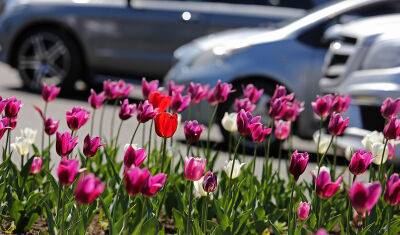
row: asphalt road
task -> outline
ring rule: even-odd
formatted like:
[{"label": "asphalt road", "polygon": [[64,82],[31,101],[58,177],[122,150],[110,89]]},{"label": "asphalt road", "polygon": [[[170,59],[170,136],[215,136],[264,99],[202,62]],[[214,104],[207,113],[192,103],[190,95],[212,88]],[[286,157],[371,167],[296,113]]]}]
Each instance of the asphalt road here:
[{"label": "asphalt road", "polygon": [[[20,113],[17,127],[12,136],[13,140],[19,135],[21,129],[28,127],[38,130],[38,134],[36,139],[36,143],[39,147],[41,143],[41,133],[42,123],[40,118],[33,106],[43,107],[43,102],[40,95],[31,93],[21,89],[21,83],[15,70],[4,64],[0,64],[0,95],[3,97],[15,96],[23,101],[23,107]],[[59,131],[63,131],[68,130],[65,120],[65,112],[75,106],[81,106],[90,110],[90,106],[87,104],[86,95],[79,92],[77,92],[68,97],[61,97],[49,105],[48,110],[48,116],[60,121]],[[124,123],[120,135],[119,142],[122,146],[129,142],[132,133],[137,124],[136,119],[132,118]],[[185,153],[185,145],[180,143],[185,139],[181,124],[174,138],[175,143],[171,151]],[[294,137],[294,148],[303,151],[313,152],[315,149],[315,145],[312,141],[299,139]],[[111,117],[114,111],[115,107],[107,106],[105,117],[103,132],[104,135],[109,135],[111,124]],[[79,130],[79,147],[82,146],[83,139],[90,130],[89,123]],[[215,125],[211,131],[211,139],[215,142],[221,142],[222,138],[221,134]],[[218,160],[216,164],[217,170],[223,167],[228,157],[226,152],[221,152]],[[302,178],[309,180],[311,177],[309,173],[317,164],[311,163]],[[256,163],[256,171],[259,176],[263,160],[260,156]],[[141,145],[142,131],[140,127],[135,139],[136,144]],[[281,163],[281,175],[286,176],[287,163]],[[136,98],[140,97],[140,87],[136,86],[132,93]],[[100,113],[96,113],[95,133],[99,133],[98,125]],[[52,159],[55,165],[60,159],[53,150]],[[278,164],[278,160],[274,159],[273,165],[277,170]],[[19,157],[14,154],[13,159],[14,162],[19,162]],[[244,162],[250,162],[251,156],[244,157]],[[115,130],[119,124],[118,116],[116,119]],[[1,141],[4,146],[5,137]],[[144,133],[147,140],[148,133]]]}]

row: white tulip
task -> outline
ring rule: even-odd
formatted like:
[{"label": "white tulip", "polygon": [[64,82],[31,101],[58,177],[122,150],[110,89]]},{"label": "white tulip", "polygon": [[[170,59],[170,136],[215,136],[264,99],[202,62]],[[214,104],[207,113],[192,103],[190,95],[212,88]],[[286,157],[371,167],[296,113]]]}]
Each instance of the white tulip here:
[{"label": "white tulip", "polygon": [[[241,167],[246,164],[245,163],[241,163],[237,160],[235,160],[234,168],[232,174],[232,179],[236,178],[240,175],[241,171]],[[233,160],[231,160],[225,165],[224,170],[225,172],[229,178],[232,170]]]},{"label": "white tulip", "polygon": [[[383,156],[381,155],[383,154],[384,144],[382,143],[373,143],[370,150],[371,151],[374,157],[373,159],[373,163],[380,166],[381,162],[384,163],[387,161],[388,157],[389,150],[387,145],[385,151],[385,152]],[[383,157],[383,161],[382,162],[382,157]]]},{"label": "white tulip", "polygon": [[[311,174],[316,177],[318,176],[318,166],[317,166],[313,169],[315,170],[311,170]],[[322,171],[330,172],[330,169],[329,168],[325,166],[321,166],[320,170],[320,174]]]},{"label": "white tulip", "polygon": [[362,140],[361,142],[364,147],[368,150],[372,152],[372,148],[373,144],[380,143],[384,144],[384,137],[383,133],[377,131],[373,131],[373,132],[368,133]]},{"label": "white tulip", "polygon": [[[318,153],[320,154],[324,154],[327,150],[330,144],[331,138],[331,136],[329,135],[325,135],[323,134],[320,139],[319,142]],[[317,132],[313,135],[313,139],[316,145],[318,145],[319,132]]]},{"label": "white tulip", "polygon": [[131,147],[135,149],[135,150],[139,148],[139,145],[138,145],[134,143],[130,145],[129,143],[127,145],[126,143],[124,147],[124,151],[125,153],[127,149],[129,146],[133,146]]},{"label": "white tulip", "polygon": [[202,177],[197,181],[195,181],[193,182],[194,186],[194,196],[198,198],[200,197],[207,196],[207,192],[203,189],[203,185],[204,177]]},{"label": "white tulip", "polygon": [[237,132],[238,128],[237,127],[237,123],[236,121],[237,117],[237,113],[233,112],[234,113],[229,113],[229,115],[226,111],[223,118],[221,122],[224,129],[229,132],[234,133],[232,132]]},{"label": "white tulip", "polygon": [[37,132],[37,130],[34,130],[30,128],[23,128],[25,129],[21,130],[21,137],[25,139],[25,141],[31,144],[35,143]]},{"label": "white tulip", "polygon": [[11,146],[19,155],[23,156],[28,155],[30,147],[31,144],[24,138],[20,137],[16,137],[16,141],[15,142],[11,144]]}]

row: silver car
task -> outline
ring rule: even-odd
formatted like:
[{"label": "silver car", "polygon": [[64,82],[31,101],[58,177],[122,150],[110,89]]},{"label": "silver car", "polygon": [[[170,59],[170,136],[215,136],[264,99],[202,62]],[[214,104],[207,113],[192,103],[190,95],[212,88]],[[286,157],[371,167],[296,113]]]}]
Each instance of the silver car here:
[{"label": "silver car", "polygon": [[[196,40],[180,48],[175,52],[178,62],[169,72],[166,79],[185,84],[192,82],[208,83],[214,85],[219,78],[224,82],[232,82],[237,91],[241,91],[241,85],[252,83],[266,91],[265,95],[259,104],[258,112],[265,113],[266,102],[272,94],[276,84],[283,84],[291,91],[296,93],[297,97],[306,102],[305,110],[300,117],[294,132],[303,137],[311,137],[317,126],[314,120],[311,108],[309,104],[320,91],[318,81],[323,76],[321,72],[325,54],[331,42],[325,37],[331,27],[338,24],[346,23],[352,20],[370,16],[396,12],[400,12],[400,0],[345,0],[316,10],[304,17],[275,30],[251,29],[234,30],[205,37]],[[204,102],[198,109],[202,111],[196,116],[201,122],[206,122],[210,115],[210,107]],[[219,116],[232,108],[234,98],[241,96],[240,92],[236,92],[226,104],[219,111]]]},{"label": "silver car", "polygon": [[[130,78],[146,76],[152,78],[162,78],[173,63],[173,51],[178,47],[198,37],[230,28],[247,27],[265,27],[289,19],[295,19],[305,14],[304,9],[286,8],[291,6],[308,8],[313,6],[315,0],[283,1],[276,2],[278,7],[272,6],[267,1],[259,2],[260,6],[247,4],[247,0],[218,3],[210,1],[122,0],[9,0],[1,7],[0,24],[0,60],[18,69],[25,86],[32,89],[39,88],[42,82],[60,83],[66,88],[70,88],[78,77],[91,82],[95,74],[116,76],[124,78]],[[319,3],[327,0],[318,0]]]}]

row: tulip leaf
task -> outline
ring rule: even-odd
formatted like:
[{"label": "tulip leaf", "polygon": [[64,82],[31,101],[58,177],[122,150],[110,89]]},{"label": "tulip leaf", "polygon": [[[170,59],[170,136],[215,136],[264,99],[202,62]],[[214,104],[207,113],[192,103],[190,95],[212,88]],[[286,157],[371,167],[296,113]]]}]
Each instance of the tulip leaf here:
[{"label": "tulip leaf", "polygon": [[227,230],[226,229],[230,224],[228,216],[223,211],[219,203],[219,200],[215,199],[214,202],[214,207],[216,211],[217,218],[222,227],[223,230]]},{"label": "tulip leaf", "polygon": [[174,223],[176,228],[181,231],[185,231],[185,218],[184,220],[185,216],[183,214],[174,208],[172,209],[173,211],[173,215]]}]

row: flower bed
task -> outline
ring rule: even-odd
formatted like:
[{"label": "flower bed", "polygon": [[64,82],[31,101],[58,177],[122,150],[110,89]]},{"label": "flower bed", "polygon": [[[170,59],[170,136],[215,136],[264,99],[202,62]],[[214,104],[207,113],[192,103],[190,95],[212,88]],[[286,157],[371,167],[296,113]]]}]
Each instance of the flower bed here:
[{"label": "flower bed", "polygon": [[[157,81],[142,81],[142,90],[145,101],[132,105],[126,98],[132,88],[123,82],[104,81],[104,89],[100,94],[93,91],[88,99],[92,112],[77,106],[66,112],[66,123],[70,130],[59,130],[58,122],[48,115],[47,108],[56,98],[60,91],[57,87],[44,85],[42,96],[44,101],[43,108],[35,107],[43,121],[40,146],[35,145],[36,131],[26,128],[16,139],[12,137],[22,105],[21,101],[14,97],[1,100],[0,138],[6,138],[0,167],[1,231],[8,233],[91,234],[162,234],[166,233],[193,234],[325,234],[330,233],[353,234],[396,234],[400,232],[400,177],[386,160],[394,157],[396,141],[400,135],[400,122],[397,118],[400,108],[400,100],[386,99],[380,110],[387,121],[383,133],[373,132],[363,139],[364,149],[352,150],[348,168],[354,178],[346,183],[336,167],[336,140],[349,125],[349,119],[342,116],[349,107],[350,100],[347,96],[327,95],[317,98],[311,105],[322,126],[326,121],[329,137],[323,136],[322,127],[314,138],[317,144],[317,165],[312,182],[297,180],[305,171],[310,158],[309,154],[289,148],[289,162],[286,177],[282,178],[279,170],[273,170],[270,154],[272,134],[277,141],[272,144],[280,145],[291,138],[291,127],[303,109],[304,104],[299,101],[282,86],[277,86],[267,109],[272,121],[267,123],[252,114],[263,91],[252,85],[243,87],[243,98],[234,101],[235,113],[226,113],[222,120],[214,120],[219,105],[227,100],[232,91],[232,85],[218,81],[215,87],[192,83],[188,88],[171,82],[165,89],[159,86]],[[194,120],[186,121],[183,128],[186,139],[185,153],[171,154],[167,147],[172,141],[178,125],[180,113],[206,99],[215,109],[207,127]],[[230,158],[222,172],[215,171],[215,163],[219,156],[210,143],[210,125],[219,121],[232,138],[229,148]],[[105,103],[119,104],[119,114],[112,117],[112,126],[119,117],[119,125],[110,136],[94,136],[94,113],[100,110],[99,129],[103,130]],[[265,150],[261,179],[255,176],[255,150],[253,160],[244,163],[238,147],[245,138]],[[138,128],[148,122],[149,137],[141,147],[134,143]],[[122,127],[131,129],[131,143],[120,143],[119,136]],[[203,134],[207,141],[205,148],[193,148]],[[369,173],[369,182],[358,182],[357,175]],[[124,126],[124,122],[132,117],[137,119],[137,126]],[[83,125],[90,125],[90,133],[82,133]],[[326,153],[333,148],[333,159],[328,159]],[[51,165],[54,158],[61,158],[56,166]],[[279,146],[279,164],[284,157]],[[161,140],[161,145],[152,144],[156,138]],[[18,167],[11,159],[20,158]],[[82,149],[76,147],[81,140],[83,144]],[[50,173],[54,167],[56,171],[55,177]],[[52,156],[54,148],[58,156]],[[116,160],[122,155],[123,161]]]}]

